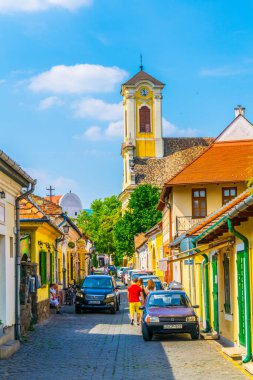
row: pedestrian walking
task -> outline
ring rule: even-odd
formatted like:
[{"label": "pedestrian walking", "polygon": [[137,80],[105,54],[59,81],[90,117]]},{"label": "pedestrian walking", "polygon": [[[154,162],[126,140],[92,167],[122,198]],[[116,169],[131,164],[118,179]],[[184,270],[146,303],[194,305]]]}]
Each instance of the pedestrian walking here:
[{"label": "pedestrian walking", "polygon": [[156,289],[154,281],[151,279],[149,280],[148,281],[146,289],[146,295],[147,295],[152,291],[154,291]]},{"label": "pedestrian walking", "polygon": [[146,298],[146,290],[143,284],[143,280],[140,276],[140,278],[138,278],[138,280],[137,284],[141,287],[142,291],[143,298],[144,302]]},{"label": "pedestrian walking", "polygon": [[92,275],[94,275],[94,268],[95,267],[91,266],[90,273]]},{"label": "pedestrian walking", "polygon": [[140,316],[141,314],[139,308],[142,304],[144,300],[143,299],[143,293],[141,288],[138,284],[138,279],[134,278],[131,285],[129,286],[128,291],[128,296],[129,306],[131,325],[135,324],[134,323],[135,313],[137,316],[137,325],[141,324],[140,323]]}]

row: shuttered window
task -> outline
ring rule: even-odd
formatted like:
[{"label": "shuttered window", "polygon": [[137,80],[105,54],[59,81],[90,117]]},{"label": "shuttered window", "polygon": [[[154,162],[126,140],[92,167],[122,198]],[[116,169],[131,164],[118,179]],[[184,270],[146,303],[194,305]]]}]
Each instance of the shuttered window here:
[{"label": "shuttered window", "polygon": [[229,259],[227,255],[225,255],[224,258],[223,262],[224,272],[224,295],[225,299],[224,300],[224,305],[225,313],[230,314],[231,314],[231,308],[230,285],[230,270]]},{"label": "shuttered window", "polygon": [[50,282],[53,283],[54,283],[55,279],[55,269],[54,254],[52,253],[50,253]]},{"label": "shuttered window", "polygon": [[206,190],[207,189],[193,189],[192,192],[192,217],[195,218],[201,218],[206,216],[207,212]]},{"label": "shuttered window", "polygon": [[41,279],[41,285],[46,285],[47,281],[47,253],[44,251],[40,251],[39,256],[39,271]]},{"label": "shuttered window", "polygon": [[140,132],[143,133],[150,133],[151,131],[150,109],[146,106],[144,106],[140,108],[139,112],[140,128]]}]

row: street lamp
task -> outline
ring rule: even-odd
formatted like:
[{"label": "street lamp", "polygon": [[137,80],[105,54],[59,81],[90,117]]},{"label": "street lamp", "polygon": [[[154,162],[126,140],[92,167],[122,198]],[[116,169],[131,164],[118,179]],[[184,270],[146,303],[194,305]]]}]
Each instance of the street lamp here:
[{"label": "street lamp", "polygon": [[68,234],[70,226],[67,224],[66,223],[63,227],[63,230],[64,234]]}]

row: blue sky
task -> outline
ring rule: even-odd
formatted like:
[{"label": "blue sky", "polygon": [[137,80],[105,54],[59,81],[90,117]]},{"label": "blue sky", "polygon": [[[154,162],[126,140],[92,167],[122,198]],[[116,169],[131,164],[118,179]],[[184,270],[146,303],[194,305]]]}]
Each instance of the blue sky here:
[{"label": "blue sky", "polygon": [[234,117],[233,107],[242,103],[246,108],[246,115],[249,120],[253,119],[253,1],[243,0],[238,7],[238,1],[178,0],[126,0],[0,0],[0,112],[1,148],[38,180],[37,193],[44,196],[49,185],[55,185],[57,194],[71,190],[80,195],[84,207],[88,207],[93,199],[120,193],[122,180],[122,161],[120,150],[122,139],[122,108],[120,92],[120,84],[138,71],[140,51],[143,55],[144,70],[165,83],[163,109],[165,135],[176,136],[216,136]]}]

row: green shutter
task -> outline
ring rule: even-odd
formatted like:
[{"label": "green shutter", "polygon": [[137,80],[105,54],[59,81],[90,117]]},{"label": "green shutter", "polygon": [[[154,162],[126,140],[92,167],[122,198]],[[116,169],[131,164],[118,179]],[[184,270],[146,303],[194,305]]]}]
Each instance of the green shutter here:
[{"label": "green shutter", "polygon": [[47,281],[47,256],[46,252],[42,251],[40,251],[39,257],[40,259],[39,264],[39,268],[41,279],[41,283],[42,285],[46,285]]}]

